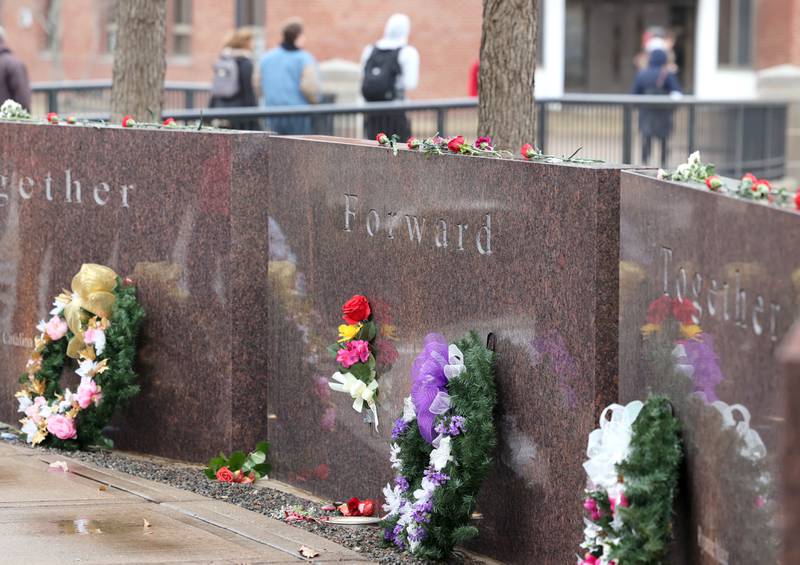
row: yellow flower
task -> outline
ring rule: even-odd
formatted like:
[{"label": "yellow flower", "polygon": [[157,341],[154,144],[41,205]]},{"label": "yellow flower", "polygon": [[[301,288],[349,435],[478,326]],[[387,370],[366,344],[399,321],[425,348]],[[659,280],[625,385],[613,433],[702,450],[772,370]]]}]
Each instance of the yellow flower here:
[{"label": "yellow flower", "polygon": [[338,329],[340,337],[338,341],[340,343],[348,341],[354,339],[364,324],[358,322],[358,324],[348,325],[345,324],[339,325]]},{"label": "yellow flower", "polygon": [[680,329],[682,337],[689,339],[694,338],[698,334],[702,333],[700,326],[693,324],[682,324]]},{"label": "yellow flower", "polygon": [[642,334],[646,337],[651,335],[659,331],[661,327],[659,324],[648,323],[642,326],[641,330]]}]

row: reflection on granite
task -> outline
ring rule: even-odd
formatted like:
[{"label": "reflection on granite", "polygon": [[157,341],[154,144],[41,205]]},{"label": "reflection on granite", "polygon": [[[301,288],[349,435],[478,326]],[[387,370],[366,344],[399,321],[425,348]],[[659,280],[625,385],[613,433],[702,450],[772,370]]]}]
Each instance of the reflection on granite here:
[{"label": "reflection on granite", "polygon": [[28,339],[37,321],[49,311],[49,304],[84,261],[105,264],[136,281],[146,316],[137,369],[142,392],[113,422],[110,433],[119,447],[199,461],[223,448],[252,446],[266,434],[266,423],[254,429],[252,416],[266,411],[265,352],[252,342],[266,321],[266,136],[260,135],[14,124],[1,124],[0,133],[0,420],[14,422],[17,418],[13,393],[28,354]]},{"label": "reflection on granite", "polygon": [[[686,458],[674,523],[676,540],[673,545],[672,563],[774,563],[779,559],[781,510],[776,493],[780,472],[777,462],[784,431],[783,391],[786,385],[774,357],[776,345],[785,335],[794,318],[798,296],[790,276],[797,269],[800,258],[779,251],[798,248],[800,219],[796,214],[625,171],[621,174],[620,400],[626,402],[656,392],[668,395],[682,424]],[[660,318],[658,304],[671,304],[670,314]]]},{"label": "reflection on granite", "polygon": [[786,413],[786,420],[785,424],[787,432],[781,449],[782,463],[782,481],[780,492],[782,504],[784,509],[782,562],[788,564],[800,562],[800,500],[800,440],[800,411],[797,406],[800,395],[800,324],[795,324],[781,344],[778,355],[786,383],[783,405]]},{"label": "reflection on granite", "polygon": [[[475,547],[509,563],[571,562],[582,528],[579,510],[583,484],[580,454],[601,408],[616,399],[618,271],[618,169],[544,164],[447,156],[432,158],[401,150],[397,157],[374,144],[326,139],[270,138],[270,219],[268,372],[270,433],[275,475],[328,498],[377,497],[392,475],[387,447],[392,421],[402,412],[403,398],[409,394],[411,364],[426,334],[438,331],[453,341],[471,329],[497,335],[500,446],[496,466],[479,497],[478,510],[483,516]],[[324,347],[335,340],[341,304],[354,293],[365,294],[374,306],[385,341],[379,348],[391,366],[380,376],[379,434],[351,409],[352,400],[341,394],[326,395],[320,381],[338,368]]]}]

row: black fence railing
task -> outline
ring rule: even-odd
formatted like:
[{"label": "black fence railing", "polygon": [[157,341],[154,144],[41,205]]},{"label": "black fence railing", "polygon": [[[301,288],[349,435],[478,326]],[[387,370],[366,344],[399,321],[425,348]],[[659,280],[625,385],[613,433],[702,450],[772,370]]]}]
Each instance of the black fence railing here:
[{"label": "black fence railing", "polygon": [[[787,103],[780,101],[727,100],[619,95],[566,95],[558,98],[539,98],[536,102],[536,131],[532,133],[532,142],[549,154],[569,155],[581,146],[580,155],[610,162],[674,167],[696,149],[702,152],[704,161],[716,163],[718,173],[737,177],[748,171],[761,177],[774,179],[784,176],[786,159]],[[356,138],[365,137],[365,116],[402,111],[409,118],[413,135],[420,137],[462,134],[468,137],[478,135],[477,102],[475,98],[359,104],[322,104],[311,106],[208,109],[208,85],[166,83],[164,113],[183,123],[201,121],[208,125],[222,125],[238,118],[255,118],[268,131],[274,118],[297,117],[309,118],[307,133]],[[97,82],[74,85],[37,85],[35,92],[53,102],[46,108],[97,119],[107,119],[110,102],[110,83]],[[649,157],[645,146],[647,142],[640,127],[649,113],[671,124],[667,138],[652,137]],[[662,140],[666,143],[665,159],[662,163]]]}]

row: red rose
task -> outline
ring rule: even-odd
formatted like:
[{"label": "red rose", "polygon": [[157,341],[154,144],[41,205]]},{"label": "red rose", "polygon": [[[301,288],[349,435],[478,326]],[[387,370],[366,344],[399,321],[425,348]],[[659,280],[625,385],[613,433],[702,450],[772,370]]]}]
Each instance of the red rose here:
[{"label": "red rose", "polygon": [[751,173],[746,173],[742,178],[743,182],[744,180],[748,180],[752,182],[756,182],[758,180],[756,176]]},{"label": "red rose", "polygon": [[718,191],[723,185],[723,181],[719,176],[713,175],[714,176],[707,177],[705,182],[710,191]]},{"label": "red rose", "polygon": [[491,137],[487,136],[478,137],[474,143],[474,147],[478,149],[489,150],[493,150],[492,142]]},{"label": "red rose", "polygon": [[170,117],[166,119],[165,119],[162,125],[168,127],[172,126],[176,126],[177,124],[174,118]]},{"label": "red rose", "polygon": [[344,503],[335,508],[344,516],[349,516],[350,514],[347,503]]},{"label": "red rose", "polygon": [[216,473],[216,477],[218,481],[222,482],[229,483],[233,482],[234,478],[233,474],[228,467],[221,467]]},{"label": "red rose", "polygon": [[353,516],[360,516],[359,506],[360,502],[358,498],[354,497],[347,501],[348,515]]},{"label": "red rose", "polygon": [[369,303],[366,297],[362,295],[353,295],[342,307],[342,317],[345,322],[350,325],[359,323],[369,318],[371,311]]},{"label": "red rose", "polygon": [[59,117],[57,113],[55,112],[51,112],[47,114],[46,119],[47,123],[55,124],[59,123]]},{"label": "red rose", "polygon": [[136,125],[136,123],[133,117],[129,115],[128,115],[123,118],[123,119],[121,123],[123,127],[132,127]]},{"label": "red rose", "polygon": [[797,192],[796,191],[794,202],[795,200],[796,209],[800,211],[800,190],[799,188]]},{"label": "red rose", "polygon": [[67,123],[70,124],[76,124],[77,122],[77,120],[75,116],[68,116],[66,120]]},{"label": "red rose", "polygon": [[421,142],[416,138],[412,136],[408,138],[407,142],[406,142],[409,149],[417,149],[421,144]]},{"label": "red rose", "polygon": [[694,304],[687,297],[681,300],[677,299],[673,301],[672,311],[675,318],[682,324],[687,325],[694,324],[693,316],[695,315],[696,310]]},{"label": "red rose", "polygon": [[528,160],[536,154],[535,148],[529,143],[525,143],[522,147],[520,151],[521,155]]},{"label": "red rose", "polygon": [[389,142],[389,138],[388,137],[385,133],[381,132],[377,134],[376,139],[377,142],[382,145],[387,143]]},{"label": "red rose", "polygon": [[358,510],[361,516],[372,516],[374,509],[374,501],[371,499],[367,499],[358,505]]},{"label": "red rose", "polygon": [[648,308],[648,312],[646,318],[647,323],[651,324],[660,325],[668,315],[672,304],[671,298],[667,295],[662,295],[661,297],[651,302]]},{"label": "red rose", "polygon": [[244,484],[248,484],[254,482],[255,478],[255,473],[251,472],[249,475],[245,475],[241,470],[238,470],[234,473],[233,482]]},{"label": "red rose", "polygon": [[462,145],[464,145],[464,136],[457,136],[449,140],[447,145],[450,151],[458,154],[461,150]]}]

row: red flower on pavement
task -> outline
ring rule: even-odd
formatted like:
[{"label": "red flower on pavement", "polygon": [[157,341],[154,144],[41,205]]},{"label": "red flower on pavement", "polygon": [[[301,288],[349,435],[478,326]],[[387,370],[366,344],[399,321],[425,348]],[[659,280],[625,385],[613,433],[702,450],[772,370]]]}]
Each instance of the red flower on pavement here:
[{"label": "red flower on pavement", "polygon": [[121,123],[123,127],[132,127],[136,125],[136,122],[132,116],[128,115],[127,115],[123,118]]},{"label": "red flower on pavement", "polygon": [[451,152],[458,153],[460,152],[462,147],[464,144],[464,136],[456,136],[448,141],[448,148]]},{"label": "red flower on pavement", "polygon": [[53,124],[58,124],[60,119],[57,113],[55,112],[51,112],[47,114],[46,119],[47,122]]},{"label": "red flower on pavement", "polygon": [[711,176],[707,177],[705,182],[707,187],[712,191],[719,191],[723,185],[723,181],[720,177],[716,175]]},{"label": "red flower on pavement", "polygon": [[524,158],[529,159],[533,157],[536,153],[535,148],[529,143],[525,143],[522,147],[520,151],[521,154]]},{"label": "red flower on pavement", "polygon": [[223,482],[230,483],[234,481],[234,476],[228,467],[221,467],[216,473],[216,477],[218,481]]}]

